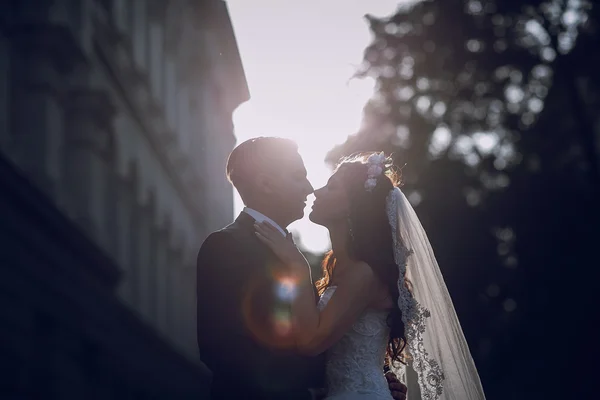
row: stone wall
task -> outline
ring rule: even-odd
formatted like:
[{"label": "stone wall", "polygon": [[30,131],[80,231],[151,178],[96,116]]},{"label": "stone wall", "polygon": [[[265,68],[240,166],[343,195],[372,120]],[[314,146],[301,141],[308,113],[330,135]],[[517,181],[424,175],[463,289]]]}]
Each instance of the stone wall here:
[{"label": "stone wall", "polygon": [[6,190],[0,191],[0,331],[0,398],[5,399],[174,399],[195,399],[208,398],[210,373],[202,364],[191,362],[160,337],[150,325],[142,321],[118,300],[115,291],[121,274],[117,265],[98,247],[81,235],[79,228],[46,199],[45,194],[35,187],[10,163],[0,158],[0,181]]},{"label": "stone wall", "polygon": [[[118,271],[119,279],[114,282],[115,298],[110,308],[121,304],[129,318],[138,318],[157,337],[197,363],[195,304],[195,256],[205,236],[233,220],[233,192],[224,175],[226,157],[235,144],[231,114],[249,95],[225,2],[218,0],[172,0],[168,1],[108,0],[23,0],[0,2],[0,157],[39,193],[39,204],[55,210],[68,222],[94,254],[100,254]],[[47,290],[43,277],[31,282],[22,276],[30,291]],[[18,270],[22,263],[35,262],[18,256],[2,267]],[[76,311],[58,308],[55,317],[85,315],[87,309]],[[85,260],[74,257],[70,263],[85,271],[89,266]],[[47,246],[63,246],[70,251],[81,251],[57,239]],[[13,225],[2,225],[1,234],[11,237]],[[29,233],[36,235],[36,225],[28,225]],[[5,184],[0,192],[17,190]],[[110,353],[107,346],[95,351]],[[27,312],[38,313],[35,306]],[[46,265],[43,257],[36,262]]]}]

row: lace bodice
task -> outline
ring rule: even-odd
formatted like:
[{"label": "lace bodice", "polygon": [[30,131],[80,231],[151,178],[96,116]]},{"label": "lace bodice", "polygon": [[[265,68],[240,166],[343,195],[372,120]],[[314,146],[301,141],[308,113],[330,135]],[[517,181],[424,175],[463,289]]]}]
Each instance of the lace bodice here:
[{"label": "lace bodice", "polygon": [[[389,328],[387,324],[388,313],[383,311],[366,310],[342,338],[327,351],[327,357],[326,372],[328,397],[340,397],[345,398],[349,395],[363,395],[371,399],[392,399],[387,382],[383,374],[383,367],[386,349],[389,337]],[[335,291],[336,287],[332,286],[327,288],[320,298],[318,305],[319,310],[323,310]]]}]

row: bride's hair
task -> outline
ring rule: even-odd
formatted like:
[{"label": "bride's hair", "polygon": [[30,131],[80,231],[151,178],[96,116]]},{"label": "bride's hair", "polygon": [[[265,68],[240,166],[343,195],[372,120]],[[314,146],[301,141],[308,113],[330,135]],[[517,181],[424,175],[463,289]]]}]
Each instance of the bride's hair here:
[{"label": "bride's hair", "polygon": [[[390,191],[401,183],[401,175],[399,170],[389,168],[377,178],[375,187],[370,191],[365,190],[365,182],[368,177],[367,157],[373,153],[362,153],[342,159],[337,166],[336,171],[343,171],[342,178],[343,185],[348,192],[350,201],[350,209],[349,220],[351,228],[348,237],[350,255],[354,258],[369,264],[377,276],[388,288],[395,305],[399,295],[397,286],[399,269],[395,262],[393,239],[387,213],[386,201]],[[405,329],[400,309],[396,306],[391,311],[388,318],[390,333],[387,352],[388,360],[404,362],[403,351],[406,345]],[[320,294],[325,290],[330,283],[334,272],[336,261],[335,255],[331,250],[325,257],[322,264],[323,276],[317,283],[317,288]],[[410,289],[410,284],[407,279],[403,277],[405,283]]]}]

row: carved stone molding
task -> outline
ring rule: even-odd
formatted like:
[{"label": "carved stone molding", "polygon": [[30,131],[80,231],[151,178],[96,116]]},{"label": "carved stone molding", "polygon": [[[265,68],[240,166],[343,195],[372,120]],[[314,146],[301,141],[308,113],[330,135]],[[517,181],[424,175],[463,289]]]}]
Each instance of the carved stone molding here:
[{"label": "carved stone molding", "polygon": [[[115,29],[110,26],[103,26],[94,36],[96,52],[111,74],[119,91],[119,95],[123,97],[130,111],[154,149],[158,159],[186,206],[193,216],[196,223],[201,224],[204,214],[201,202],[197,194],[190,191],[182,177],[183,173],[177,160],[181,157],[185,157],[177,146],[175,133],[170,131],[163,113],[158,113],[156,106],[151,100],[152,94],[149,81],[145,72],[139,70],[135,63],[131,52],[123,42],[117,43],[107,41],[104,36],[97,33],[109,29]],[[188,169],[189,162],[184,165]]]}]

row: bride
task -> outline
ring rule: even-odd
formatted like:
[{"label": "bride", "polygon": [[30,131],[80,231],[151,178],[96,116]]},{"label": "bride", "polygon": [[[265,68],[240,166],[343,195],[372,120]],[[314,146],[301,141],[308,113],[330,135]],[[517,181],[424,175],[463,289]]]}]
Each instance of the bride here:
[{"label": "bride", "polygon": [[317,283],[320,299],[316,307],[308,263],[294,244],[290,234],[285,238],[271,225],[264,223],[255,225],[257,236],[287,265],[297,285],[292,307],[294,341],[299,351],[308,354],[327,352],[327,400],[392,399],[387,382],[380,369],[384,362],[393,367],[409,366],[417,375],[418,387],[409,386],[409,396],[429,400],[481,400],[485,398],[478,374],[428,239],[412,207],[400,189],[388,159],[381,153],[353,157],[342,161],[325,186],[315,191],[315,200],[310,220],[329,229],[332,246],[323,263],[324,277]]}]

